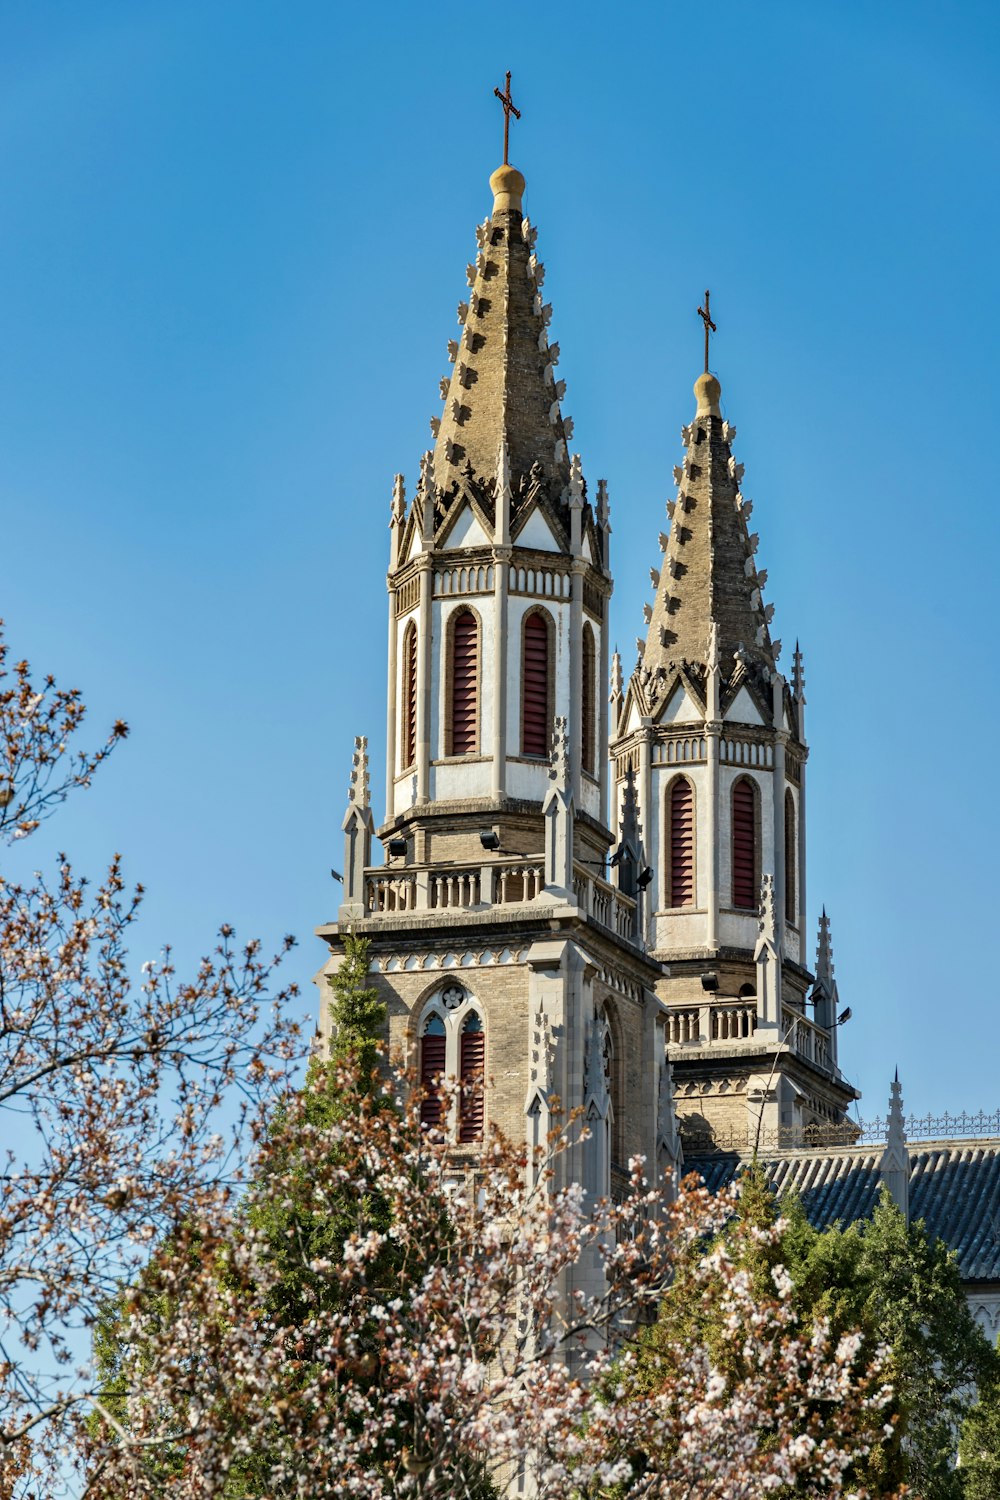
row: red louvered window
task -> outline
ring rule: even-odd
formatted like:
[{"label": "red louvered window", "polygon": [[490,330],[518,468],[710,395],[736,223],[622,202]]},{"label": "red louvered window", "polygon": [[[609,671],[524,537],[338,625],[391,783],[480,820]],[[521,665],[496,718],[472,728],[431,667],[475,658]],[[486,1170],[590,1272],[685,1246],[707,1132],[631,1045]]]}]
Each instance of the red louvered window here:
[{"label": "red louvered window", "polygon": [[581,687],[582,723],[582,765],[584,770],[593,774],[595,766],[595,714],[594,710],[595,642],[592,628],[589,623],[584,626],[582,644],[582,682]]},{"label": "red louvered window", "polygon": [[471,610],[463,609],[453,618],[452,627],[450,754],[458,755],[475,753],[478,747],[478,706],[479,638],[478,622]]},{"label": "red louvered window", "polygon": [[784,835],[785,847],[785,917],[788,922],[794,924],[796,919],[796,857],[797,845],[795,819],[795,803],[791,792],[786,790],[785,801]]},{"label": "red louvered window", "polygon": [[403,769],[414,764],[416,757],[416,689],[417,667],[417,637],[415,625],[411,621],[404,634],[402,660],[401,740]]},{"label": "red louvered window", "polygon": [[732,797],[732,893],[733,905],[738,908],[756,910],[758,903],[756,812],[756,798],[753,784],[746,778],[741,778],[734,785]]},{"label": "red louvered window", "polygon": [[483,1135],[484,1107],[485,1038],[480,1017],[472,1012],[465,1021],[460,1038],[460,1068],[461,1088],[459,1130],[459,1141],[464,1144],[481,1140]]},{"label": "red louvered window", "polygon": [[421,1105],[421,1124],[432,1128],[440,1126],[443,1112],[443,1102],[439,1088],[439,1080],[444,1075],[446,1063],[446,1038],[444,1022],[438,1014],[432,1014],[428,1019],[421,1039],[420,1062],[420,1083],[425,1092]]},{"label": "red louvered window", "polygon": [[691,783],[686,777],[679,777],[671,785],[669,814],[670,818],[670,890],[669,903],[673,908],[695,903],[694,789]]},{"label": "red louvered window", "polygon": [[549,757],[551,733],[549,700],[550,656],[549,630],[545,617],[537,612],[528,616],[524,624],[523,636],[522,687],[522,755],[544,758]]}]

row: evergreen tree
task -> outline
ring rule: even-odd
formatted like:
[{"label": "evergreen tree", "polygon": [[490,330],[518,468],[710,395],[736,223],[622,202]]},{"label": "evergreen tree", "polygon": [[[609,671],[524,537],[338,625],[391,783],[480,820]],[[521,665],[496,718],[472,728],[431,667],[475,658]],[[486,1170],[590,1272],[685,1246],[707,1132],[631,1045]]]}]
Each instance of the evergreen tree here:
[{"label": "evergreen tree", "polygon": [[[858,1329],[869,1352],[881,1343],[889,1347],[888,1377],[894,1388],[891,1439],[881,1434],[884,1412],[872,1421],[872,1451],[854,1467],[855,1482],[876,1494],[906,1484],[924,1500],[996,1500],[1000,1493],[1000,1356],[990,1348],[971,1315],[961,1287],[956,1259],[942,1241],[930,1239],[922,1222],[908,1225],[885,1188],[869,1220],[818,1230],[812,1227],[797,1196],[776,1200],[761,1166],[755,1162],[741,1177],[739,1210],[721,1238],[751,1278],[758,1297],[773,1295],[775,1269],[783,1266],[791,1278],[796,1309],[804,1322],[826,1317],[836,1336]],[[702,1340],[719,1360],[720,1373],[731,1381],[741,1374],[724,1335],[725,1309],[721,1298],[692,1300],[683,1266],[663,1297],[656,1323],[640,1337],[637,1362],[628,1387],[655,1395],[665,1361]],[[695,1266],[701,1247],[691,1247],[691,1266]],[[956,1465],[960,1434],[962,1462]]]}]

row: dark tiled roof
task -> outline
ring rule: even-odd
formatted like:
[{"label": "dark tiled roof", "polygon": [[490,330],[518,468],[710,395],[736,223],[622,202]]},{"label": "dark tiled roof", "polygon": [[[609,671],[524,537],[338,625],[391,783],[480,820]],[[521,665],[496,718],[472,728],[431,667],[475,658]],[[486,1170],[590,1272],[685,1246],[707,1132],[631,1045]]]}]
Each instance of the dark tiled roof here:
[{"label": "dark tiled roof", "polygon": [[[923,1219],[930,1234],[943,1240],[956,1252],[963,1281],[1000,1281],[1000,1140],[917,1143],[910,1146],[910,1220]],[[809,1220],[817,1227],[869,1217],[879,1194],[881,1147],[848,1147],[814,1151],[800,1150],[764,1155],[760,1158],[777,1193],[797,1191]],[[698,1173],[712,1191],[717,1191],[737,1175],[743,1159],[729,1152],[710,1156],[685,1158],[685,1170]]]}]

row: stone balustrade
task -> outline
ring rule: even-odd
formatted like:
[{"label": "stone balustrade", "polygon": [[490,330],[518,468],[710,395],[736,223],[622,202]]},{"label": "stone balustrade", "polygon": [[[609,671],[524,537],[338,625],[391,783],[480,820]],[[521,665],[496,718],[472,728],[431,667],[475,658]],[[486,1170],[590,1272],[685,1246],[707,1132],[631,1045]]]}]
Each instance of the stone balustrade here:
[{"label": "stone balustrade", "polygon": [[[532,902],[545,891],[544,862],[539,858],[507,858],[472,866],[414,865],[370,868],[365,870],[365,897],[367,914],[374,916],[390,913],[482,910],[495,907],[523,905]],[[635,940],[637,902],[595,873],[578,864],[574,870],[574,890],[579,907],[602,926],[626,939]]]},{"label": "stone balustrade", "polygon": [[826,1072],[833,1072],[828,1032],[804,1016],[790,1010],[782,1010],[782,1030],[787,1044],[793,1052]]},{"label": "stone balustrade", "polygon": [[753,1036],[757,1027],[757,1011],[755,1002],[751,1004],[735,1004],[713,1005],[710,1009],[710,1027],[712,1040],[725,1040],[746,1039]]}]

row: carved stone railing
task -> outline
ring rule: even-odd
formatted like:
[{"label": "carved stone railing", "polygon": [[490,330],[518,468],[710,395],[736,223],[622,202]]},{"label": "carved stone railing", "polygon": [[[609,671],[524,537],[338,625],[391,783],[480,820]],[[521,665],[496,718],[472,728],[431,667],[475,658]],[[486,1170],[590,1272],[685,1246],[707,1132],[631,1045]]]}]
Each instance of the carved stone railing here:
[{"label": "carved stone railing", "polygon": [[366,910],[373,915],[396,912],[468,910],[485,906],[521,904],[531,901],[544,890],[544,867],[540,860],[509,860],[473,866],[409,865],[404,868],[380,867],[366,870]]},{"label": "carved stone railing", "polygon": [[682,1045],[688,1043],[698,1043],[702,1041],[701,1020],[701,1011],[699,1007],[671,1009],[668,1013],[666,1024],[668,1045]]},{"label": "carved stone railing", "polygon": [[666,1019],[667,1043],[677,1046],[688,1044],[706,1045],[712,1042],[732,1042],[754,1039],[757,1028],[756,1001],[744,1002],[733,1000],[721,1003],[671,1007]]},{"label": "carved stone railing", "polygon": [[[524,905],[532,902],[545,891],[544,861],[539,857],[509,857],[473,866],[414,865],[370,868],[365,871],[366,911],[371,915],[401,912],[480,910],[501,906]],[[635,941],[637,902],[592,871],[578,864],[574,872],[574,890],[579,907],[599,924],[623,938]]]},{"label": "carved stone railing", "polygon": [[367,910],[373,914],[413,911],[417,904],[416,875],[411,872],[400,872],[381,869],[366,872],[365,885]]},{"label": "carved stone railing", "polygon": [[755,1000],[753,1003],[713,1005],[710,1010],[711,1040],[716,1041],[723,1041],[747,1039],[753,1036],[757,1027],[757,1010]]},{"label": "carved stone railing", "polygon": [[576,863],[574,867],[574,888],[578,903],[584,911],[601,925],[623,938],[635,941],[637,902],[591,870]]},{"label": "carved stone railing", "polygon": [[784,1009],[782,1015],[782,1033],[791,1050],[820,1069],[827,1072],[833,1072],[829,1034],[806,1017]]},{"label": "carved stone railing", "polygon": [[429,909],[468,908],[478,905],[481,899],[481,869],[434,870],[428,879],[428,905]]}]

